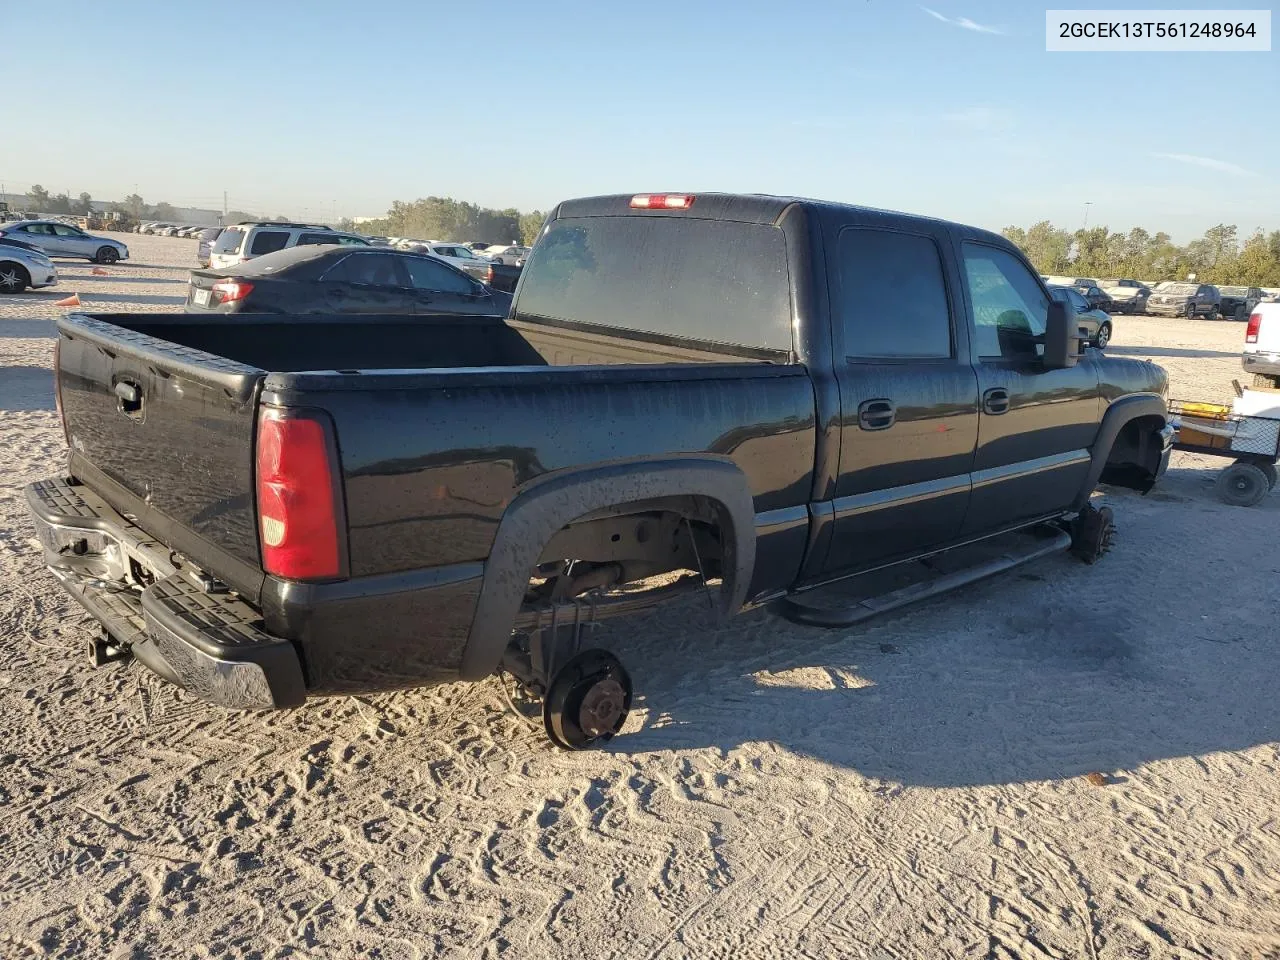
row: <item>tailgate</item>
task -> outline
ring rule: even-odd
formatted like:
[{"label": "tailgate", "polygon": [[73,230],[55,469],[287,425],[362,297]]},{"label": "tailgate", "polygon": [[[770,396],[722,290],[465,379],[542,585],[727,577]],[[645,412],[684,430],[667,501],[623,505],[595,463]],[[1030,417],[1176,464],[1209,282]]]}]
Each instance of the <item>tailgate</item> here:
[{"label": "tailgate", "polygon": [[[265,371],[133,331],[102,318],[75,313],[58,320],[58,383],[71,453],[69,471],[151,535],[254,600],[262,581],[254,513],[253,466],[256,402]],[[107,317],[126,324],[130,317]]]}]

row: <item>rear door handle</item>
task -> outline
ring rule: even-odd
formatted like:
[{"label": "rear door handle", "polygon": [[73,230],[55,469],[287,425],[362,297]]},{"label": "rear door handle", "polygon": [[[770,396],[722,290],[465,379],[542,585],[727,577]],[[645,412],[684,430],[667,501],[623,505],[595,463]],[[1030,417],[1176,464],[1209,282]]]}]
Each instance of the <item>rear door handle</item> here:
[{"label": "rear door handle", "polygon": [[896,415],[894,403],[887,399],[873,399],[861,402],[858,408],[858,417],[859,427],[864,430],[873,431],[884,430],[893,425]]},{"label": "rear door handle", "polygon": [[992,388],[984,391],[982,408],[984,412],[990,415],[998,415],[1006,413],[1010,407],[1009,391],[1005,388]]}]

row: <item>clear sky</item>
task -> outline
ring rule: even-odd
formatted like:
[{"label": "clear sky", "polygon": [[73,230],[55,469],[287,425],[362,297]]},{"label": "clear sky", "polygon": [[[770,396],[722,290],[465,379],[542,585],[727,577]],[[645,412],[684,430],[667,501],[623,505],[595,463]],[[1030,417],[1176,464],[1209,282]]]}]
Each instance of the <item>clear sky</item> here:
[{"label": "clear sky", "polygon": [[1088,222],[1169,230],[1181,242],[1220,222],[1280,229],[1280,53],[1045,53],[1044,5],[1017,0],[758,2],[511,0],[455,3],[401,0],[239,0],[102,3],[4,3],[5,48],[9,117],[0,136],[0,177],[10,191],[36,184],[110,200],[137,190],[150,202],[219,207],[226,189],[232,209],[315,217],[379,215],[393,200],[443,194],[496,207],[542,208],[573,195],[649,190],[721,190],[796,194],[890,207],[994,227],[1046,219],[1072,229]]}]

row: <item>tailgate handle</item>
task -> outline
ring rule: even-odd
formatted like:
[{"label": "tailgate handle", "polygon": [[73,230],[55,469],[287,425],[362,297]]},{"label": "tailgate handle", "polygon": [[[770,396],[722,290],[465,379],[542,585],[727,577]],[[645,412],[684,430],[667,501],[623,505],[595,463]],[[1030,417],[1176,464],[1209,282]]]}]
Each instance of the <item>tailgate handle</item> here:
[{"label": "tailgate handle", "polygon": [[119,407],[123,413],[132,414],[140,412],[142,408],[142,394],[139,384],[127,380],[123,380],[116,383],[114,391],[120,402]]}]

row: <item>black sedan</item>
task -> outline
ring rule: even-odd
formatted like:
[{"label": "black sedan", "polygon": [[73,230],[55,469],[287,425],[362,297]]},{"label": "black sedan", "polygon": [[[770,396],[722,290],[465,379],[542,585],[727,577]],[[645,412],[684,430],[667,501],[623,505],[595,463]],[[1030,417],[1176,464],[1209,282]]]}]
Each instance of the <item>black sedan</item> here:
[{"label": "black sedan", "polygon": [[1116,312],[1115,301],[1104,291],[1100,287],[1092,285],[1077,285],[1072,288],[1088,302],[1090,309],[1099,310],[1108,313]]},{"label": "black sedan", "polygon": [[325,245],[298,246],[267,254],[224,269],[192,271],[186,313],[272,313],[389,314],[506,316],[511,300],[510,294],[489,288],[433,256],[376,247]]}]

